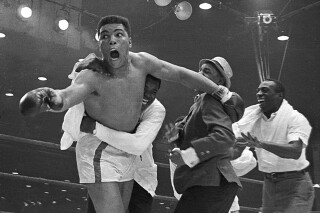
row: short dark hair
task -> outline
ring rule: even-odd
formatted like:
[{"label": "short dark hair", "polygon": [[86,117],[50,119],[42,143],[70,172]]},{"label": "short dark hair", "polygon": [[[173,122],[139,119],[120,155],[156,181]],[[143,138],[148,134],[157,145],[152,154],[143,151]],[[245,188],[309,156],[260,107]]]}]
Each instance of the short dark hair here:
[{"label": "short dark hair", "polygon": [[283,95],[283,99],[285,96],[285,88],[282,82],[278,80],[270,78],[268,78],[263,81],[270,81],[274,82],[275,86],[274,88],[277,93],[282,93]]},{"label": "short dark hair", "polygon": [[154,80],[152,81],[158,82],[159,86],[159,90],[160,89],[161,83],[161,79],[155,77],[149,74],[146,76],[146,82],[149,78],[149,80]]},{"label": "short dark hair", "polygon": [[100,28],[105,25],[108,24],[122,24],[124,27],[130,38],[131,36],[131,27],[128,19],[125,17],[120,16],[116,15],[107,15],[109,16],[102,17],[99,22],[97,26],[97,32],[99,37],[100,35]]}]

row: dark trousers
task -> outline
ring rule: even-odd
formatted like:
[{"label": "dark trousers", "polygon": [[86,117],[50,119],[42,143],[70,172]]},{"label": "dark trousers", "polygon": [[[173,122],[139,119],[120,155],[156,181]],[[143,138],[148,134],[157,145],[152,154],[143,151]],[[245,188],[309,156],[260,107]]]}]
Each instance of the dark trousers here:
[{"label": "dark trousers", "polygon": [[[128,206],[129,213],[151,213],[152,207],[153,197],[142,187],[135,181],[134,182],[131,198],[129,204],[129,208]],[[93,203],[89,195],[87,195],[88,200],[87,205],[87,213],[96,213]]]},{"label": "dark trousers", "polygon": [[176,207],[174,213],[228,213],[230,209],[234,199],[238,191],[239,187],[236,183],[229,183],[223,176],[221,181],[220,186],[195,186],[191,187],[184,192]]},{"label": "dark trousers", "polygon": [[87,213],[96,213],[93,203],[89,195],[89,192],[87,195]]},{"label": "dark trousers", "polygon": [[263,194],[263,213],[306,213],[311,211],[314,199],[314,190],[313,185],[308,172],[301,171],[301,172],[286,173],[278,175],[273,176],[266,174],[264,179]]},{"label": "dark trousers", "polygon": [[131,198],[129,204],[129,208],[128,206],[129,213],[151,213],[152,208],[153,198],[148,192],[135,181],[134,182]]}]

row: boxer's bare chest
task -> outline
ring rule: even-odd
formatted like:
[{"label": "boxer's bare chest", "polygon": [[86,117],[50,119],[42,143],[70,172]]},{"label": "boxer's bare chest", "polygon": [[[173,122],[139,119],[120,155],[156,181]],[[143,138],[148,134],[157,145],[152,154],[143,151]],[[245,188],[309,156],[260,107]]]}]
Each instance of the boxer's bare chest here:
[{"label": "boxer's bare chest", "polygon": [[96,85],[96,93],[93,93],[85,102],[86,111],[87,111],[89,115],[96,119],[101,123],[107,126],[118,130],[127,131],[131,131],[135,126],[139,118],[140,114],[145,82],[145,75],[137,69],[131,67],[127,75],[113,76],[109,78],[104,77],[99,80]]}]

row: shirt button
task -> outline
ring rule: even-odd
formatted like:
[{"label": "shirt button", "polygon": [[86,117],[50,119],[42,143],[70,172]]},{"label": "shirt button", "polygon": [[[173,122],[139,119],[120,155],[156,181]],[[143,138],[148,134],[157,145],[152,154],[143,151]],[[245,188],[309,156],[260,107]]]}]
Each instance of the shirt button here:
[{"label": "shirt button", "polygon": [[205,152],[208,154],[210,154],[210,151],[208,150]]}]

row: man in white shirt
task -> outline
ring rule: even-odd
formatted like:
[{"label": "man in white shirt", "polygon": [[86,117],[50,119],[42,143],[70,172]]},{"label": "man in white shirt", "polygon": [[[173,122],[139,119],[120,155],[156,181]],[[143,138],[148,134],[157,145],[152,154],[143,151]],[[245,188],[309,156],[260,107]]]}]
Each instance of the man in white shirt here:
[{"label": "man in white shirt", "polygon": [[309,165],[309,161],[306,158],[306,150],[311,130],[312,129],[307,119],[290,105],[285,98],[285,89],[283,85],[280,81],[271,79],[265,79],[259,86],[256,93],[258,104],[246,108],[243,118],[234,125],[234,130],[237,137],[242,136],[242,139],[237,138],[237,145],[243,145],[255,148],[258,160],[259,170],[264,173],[262,212],[267,213],[281,212],[282,213],[304,213],[309,212],[312,208],[314,197],[314,191],[310,177],[306,169]]}]

